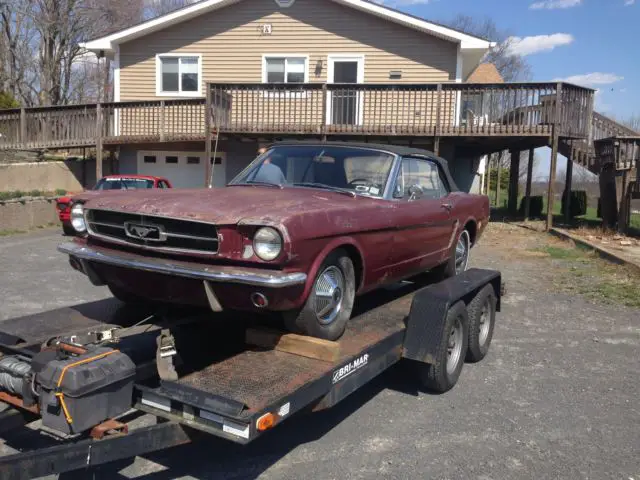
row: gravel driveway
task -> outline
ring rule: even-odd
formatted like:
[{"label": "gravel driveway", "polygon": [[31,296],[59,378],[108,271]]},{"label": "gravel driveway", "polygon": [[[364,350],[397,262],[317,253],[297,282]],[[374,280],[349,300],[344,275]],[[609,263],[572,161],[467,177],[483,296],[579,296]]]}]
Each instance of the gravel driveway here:
[{"label": "gravel driveway", "polygon": [[[458,385],[447,394],[437,396],[417,392],[399,364],[331,410],[288,421],[247,448],[213,438],[100,469],[93,478],[162,480],[178,478],[221,479],[259,478],[270,479],[358,479],[362,478],[425,479],[540,479],[551,478],[640,480],[640,309],[605,304],[578,294],[564,293],[558,279],[571,283],[572,259],[559,260],[544,252],[544,247],[559,242],[543,234],[504,224],[493,224],[473,254],[474,266],[502,269],[507,288],[489,356],[480,364],[465,366]],[[93,287],[81,276],[70,270],[64,257],[54,251],[61,238],[55,230],[29,235],[0,238],[0,251],[2,306],[0,320],[108,296],[106,289]],[[87,478],[86,472],[60,478]]]}]

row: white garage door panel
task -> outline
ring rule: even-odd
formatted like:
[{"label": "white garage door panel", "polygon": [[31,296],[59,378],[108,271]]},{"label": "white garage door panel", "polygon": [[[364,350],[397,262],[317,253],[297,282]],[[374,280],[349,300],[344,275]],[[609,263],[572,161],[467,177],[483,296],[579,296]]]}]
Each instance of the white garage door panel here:
[{"label": "white garage door panel", "polygon": [[[138,174],[164,177],[168,179],[174,188],[203,188],[205,181],[205,154],[196,152],[174,152],[140,151],[138,155]],[[214,167],[214,187],[223,187],[226,183],[225,160],[226,154],[218,153],[216,157],[217,161]],[[200,160],[195,164],[196,158]]]}]

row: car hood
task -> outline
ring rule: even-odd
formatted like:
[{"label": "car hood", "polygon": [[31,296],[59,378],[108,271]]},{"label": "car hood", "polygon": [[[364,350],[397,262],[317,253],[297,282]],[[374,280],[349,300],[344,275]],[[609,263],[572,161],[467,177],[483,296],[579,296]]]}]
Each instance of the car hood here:
[{"label": "car hood", "polygon": [[380,204],[381,200],[359,196],[353,197],[345,194],[309,188],[276,188],[257,186],[236,186],[214,189],[180,189],[127,192],[115,192],[109,195],[95,197],[85,204],[87,208],[106,209],[132,213],[190,219],[224,225],[233,225],[241,222],[267,225],[284,223],[291,218],[310,213],[355,209],[366,204]]}]

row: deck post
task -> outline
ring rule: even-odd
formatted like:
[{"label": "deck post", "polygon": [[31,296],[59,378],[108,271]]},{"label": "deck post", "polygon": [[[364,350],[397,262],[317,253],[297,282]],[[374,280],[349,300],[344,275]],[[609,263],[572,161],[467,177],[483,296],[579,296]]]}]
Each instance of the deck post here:
[{"label": "deck post", "polygon": [[328,97],[329,93],[328,92],[327,84],[326,82],[322,84],[321,96],[322,94],[321,113],[321,126],[320,130],[321,134],[321,138],[323,142],[327,140],[327,135],[326,135],[328,119],[328,114],[327,110],[328,106]]},{"label": "deck post", "polygon": [[530,215],[530,206],[531,194],[532,180],[533,166],[535,153],[535,149],[531,148],[529,151],[529,156],[527,168],[526,188],[525,193],[525,197],[524,216],[525,220],[528,220]]},{"label": "deck post", "polygon": [[562,82],[558,82],[556,89],[556,96],[554,108],[553,124],[552,128],[551,147],[550,169],[549,176],[547,198],[547,211],[546,230],[549,231],[553,226],[553,213],[555,197],[555,188],[556,172],[559,141],[559,124],[561,108]]},{"label": "deck post", "polygon": [[211,175],[212,163],[211,165],[212,145],[212,107],[211,86],[207,83],[206,88],[205,117],[205,178],[204,184],[205,188],[210,188],[212,183]]},{"label": "deck post", "polygon": [[434,151],[435,155],[440,156],[440,144],[441,122],[441,114],[442,92],[442,84],[438,82],[437,86],[436,99],[436,115],[434,133]]},{"label": "deck post", "polygon": [[494,203],[496,208],[500,208],[500,196],[501,184],[500,180],[501,174],[501,159],[502,155],[500,154],[499,154],[496,160],[497,165],[496,166],[497,177],[495,197],[495,201]]},{"label": "deck post", "polygon": [[572,188],[573,166],[573,145],[571,148],[571,154],[567,161],[565,181],[565,188],[563,194],[564,198],[565,210],[564,215],[565,223],[569,224],[571,220],[571,192]]},{"label": "deck post", "polygon": [[95,168],[96,182],[102,178],[103,174],[103,143],[102,134],[103,130],[102,117],[102,105],[98,103],[96,106],[96,164]]},{"label": "deck post", "polygon": [[160,126],[159,132],[160,142],[165,142],[166,138],[165,137],[165,118],[166,114],[165,109],[165,101],[161,99],[160,104],[160,113],[159,124],[160,122],[159,128]]},{"label": "deck post", "polygon": [[520,151],[516,150],[511,150],[510,153],[511,158],[510,165],[510,176],[508,198],[508,210],[510,214],[516,214],[518,209],[517,203],[518,197],[520,157]]},{"label": "deck post", "polygon": [[627,169],[622,171],[620,190],[619,212],[618,219],[618,231],[621,233],[625,233],[630,223],[630,202],[631,198],[630,193],[630,187],[632,180],[631,170]]}]

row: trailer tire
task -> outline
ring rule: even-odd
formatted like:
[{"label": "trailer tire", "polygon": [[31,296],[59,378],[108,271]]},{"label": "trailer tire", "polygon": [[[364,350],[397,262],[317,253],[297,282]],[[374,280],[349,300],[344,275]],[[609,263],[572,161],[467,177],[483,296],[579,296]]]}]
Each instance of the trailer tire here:
[{"label": "trailer tire", "polygon": [[464,364],[464,360],[468,345],[468,314],[464,302],[459,301],[448,310],[441,339],[433,363],[429,364],[422,364],[420,370],[420,380],[423,387],[427,390],[437,393],[444,393],[451,389],[457,382]]},{"label": "trailer tire", "polygon": [[492,338],[495,322],[497,298],[493,286],[490,284],[482,288],[468,305],[467,308],[469,319],[469,331],[468,348],[466,356],[466,360],[470,362],[478,362],[482,360],[488,352]]},{"label": "trailer tire", "polygon": [[[284,320],[286,328],[292,332],[332,341],[341,337],[351,316],[355,297],[355,270],[351,259],[344,250],[338,249],[329,254],[319,269],[310,293],[302,309],[298,311],[284,313]],[[318,302],[319,292],[324,289],[329,293],[329,302],[324,308],[322,301]],[[327,284],[324,275],[337,280],[334,287]],[[325,307],[330,309],[326,315],[321,314]],[[338,295],[340,300],[336,302]]]}]

